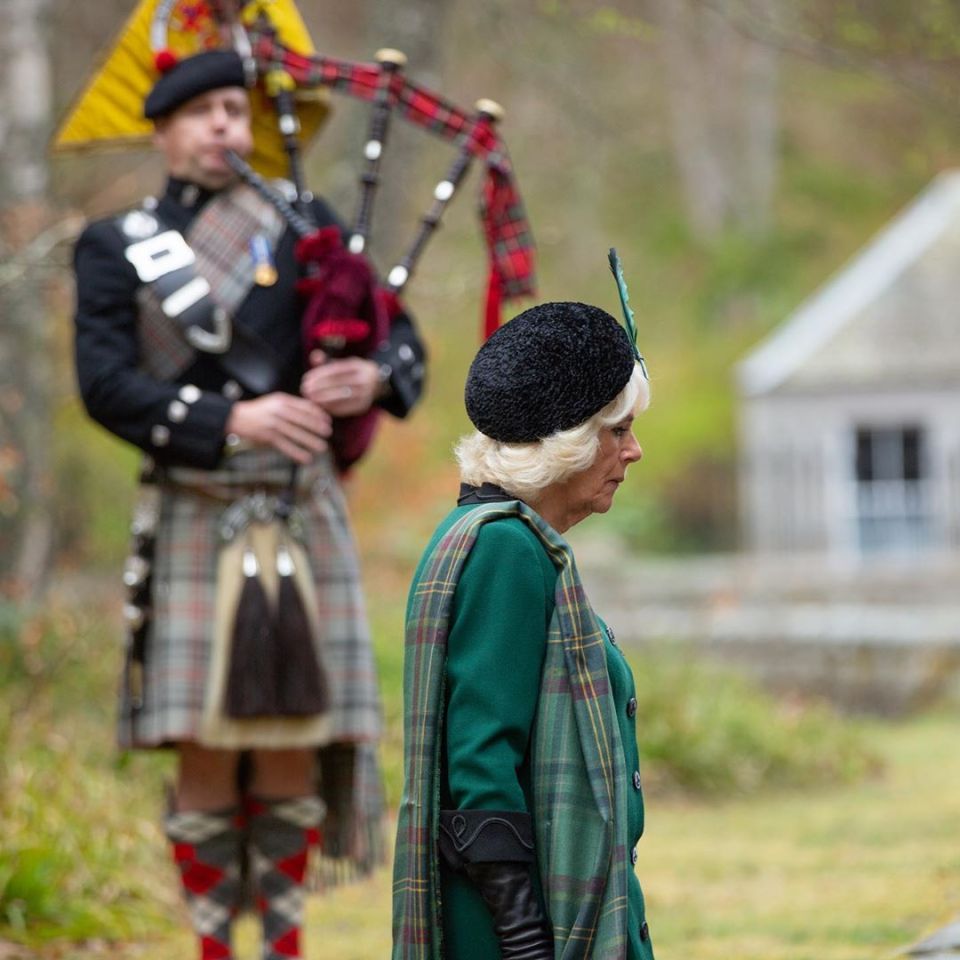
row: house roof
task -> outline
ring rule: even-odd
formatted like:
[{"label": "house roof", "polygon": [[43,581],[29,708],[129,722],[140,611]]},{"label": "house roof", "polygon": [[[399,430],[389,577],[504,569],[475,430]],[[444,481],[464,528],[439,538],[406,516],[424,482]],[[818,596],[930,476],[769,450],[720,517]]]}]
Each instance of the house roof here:
[{"label": "house roof", "polygon": [[845,266],[809,298],[737,365],[737,379],[744,396],[763,395],[786,385],[806,387],[910,379],[928,382],[960,371],[960,322],[957,318],[957,304],[960,299],[960,170],[944,172]]}]

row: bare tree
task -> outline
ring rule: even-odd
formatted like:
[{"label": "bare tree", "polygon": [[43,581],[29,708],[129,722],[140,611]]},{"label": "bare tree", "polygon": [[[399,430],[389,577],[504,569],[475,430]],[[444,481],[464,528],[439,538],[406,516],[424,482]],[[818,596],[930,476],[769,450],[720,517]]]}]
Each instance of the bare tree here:
[{"label": "bare tree", "polygon": [[49,508],[52,481],[50,431],[50,387],[46,343],[49,328],[45,292],[40,267],[48,236],[37,241],[49,222],[48,173],[45,152],[51,109],[50,67],[44,27],[50,0],[2,0],[5,29],[0,35],[0,74],[2,78],[0,106],[0,255],[3,265],[0,276],[0,443],[0,581],[6,591],[22,598],[36,597],[42,588],[51,556],[52,524]]},{"label": "bare tree", "polygon": [[[407,70],[417,82],[438,90],[443,88],[444,47],[445,28],[455,0],[410,0],[401,4],[387,0],[368,0],[364,37],[372,52],[381,47],[391,47],[401,50],[407,57]],[[425,133],[397,120],[394,125],[389,152],[384,165],[384,185],[377,206],[375,247],[382,251],[381,264],[386,268],[399,257],[403,245],[409,243],[414,234],[415,219],[426,211],[430,196],[419,191],[422,180],[419,169],[425,150]],[[444,172],[442,168],[435,170],[435,179],[439,180]]]},{"label": "bare tree", "polygon": [[711,239],[730,226],[761,233],[769,226],[776,183],[778,136],[777,88],[778,52],[775,46],[759,41],[755,32],[744,29],[753,21],[772,23],[782,18],[782,0],[654,0],[655,15],[662,32],[661,52],[668,95],[673,143],[691,226],[700,238]]}]

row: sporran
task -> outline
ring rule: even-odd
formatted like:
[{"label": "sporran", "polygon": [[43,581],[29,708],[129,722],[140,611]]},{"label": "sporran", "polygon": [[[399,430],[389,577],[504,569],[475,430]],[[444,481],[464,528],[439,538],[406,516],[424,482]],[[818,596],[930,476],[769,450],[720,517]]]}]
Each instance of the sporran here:
[{"label": "sporran", "polygon": [[[288,521],[274,515],[268,498],[256,494],[231,505],[224,514],[223,531],[230,531],[219,551],[213,641],[198,742],[206,746],[231,749],[314,746],[329,738],[330,711],[301,715],[231,716],[228,707],[229,683],[237,633],[248,628],[260,632],[255,641],[265,644],[270,625],[242,623],[244,590],[251,575],[258,577],[267,603],[262,614],[276,621],[284,612],[277,609],[285,573],[289,577],[305,612],[320,671],[324,671],[317,595],[306,550],[294,533],[297,527],[296,510]],[[267,683],[265,676],[254,676],[252,683]],[[271,654],[279,653],[275,644]]]}]

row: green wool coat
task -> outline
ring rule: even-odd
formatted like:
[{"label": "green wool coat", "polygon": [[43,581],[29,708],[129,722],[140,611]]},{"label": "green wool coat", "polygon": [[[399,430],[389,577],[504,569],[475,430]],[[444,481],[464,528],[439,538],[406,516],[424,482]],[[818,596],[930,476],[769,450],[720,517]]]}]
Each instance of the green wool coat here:
[{"label": "green wool coat", "polygon": [[[550,624],[554,613],[557,570],[538,536],[519,518],[507,517],[483,525],[456,586],[447,643],[445,709],[440,756],[440,808],[534,811],[531,776],[530,748]],[[490,917],[475,887],[464,875],[452,873],[442,862],[440,868],[444,960],[499,960],[500,953]],[[636,702],[634,683],[629,666],[607,628],[605,651],[611,693],[616,709],[626,778],[630,785],[627,807],[629,856],[642,833],[644,816],[635,725]],[[628,882],[628,959],[652,960],[653,953],[645,921],[643,894],[632,870]],[[455,508],[439,526],[415,575],[412,593],[418,588],[426,559],[450,527],[476,505]]]}]

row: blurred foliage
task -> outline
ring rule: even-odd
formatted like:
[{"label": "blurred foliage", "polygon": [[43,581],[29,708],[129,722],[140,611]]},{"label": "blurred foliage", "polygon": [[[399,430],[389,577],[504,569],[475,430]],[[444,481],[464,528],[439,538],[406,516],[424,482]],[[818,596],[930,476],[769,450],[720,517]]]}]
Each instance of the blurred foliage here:
[{"label": "blurred foliage", "polygon": [[[960,59],[960,8],[951,0],[918,0],[910,5],[908,17],[900,0],[793,0],[759,5],[753,0],[696,0],[700,7],[721,13],[742,33],[794,55],[831,68],[863,72],[948,110],[960,94],[957,66]],[[656,40],[657,31],[653,0],[609,2],[593,0],[537,0],[540,14],[565,22],[575,22],[579,28],[623,39]]]},{"label": "blurred foliage", "polygon": [[861,53],[894,64],[955,65],[960,55],[960,9],[950,0],[921,0],[910,5],[910,17],[904,17],[904,7],[895,0],[843,0],[839,3],[828,0],[807,0],[797,6],[803,24],[817,41],[833,44],[836,48]]},{"label": "blurred foliage", "polygon": [[684,792],[711,797],[753,793],[765,789],[808,788],[819,785],[853,782],[880,769],[879,759],[870,751],[854,720],[842,719],[826,705],[776,700],[731,671],[700,660],[688,652],[659,647],[634,658],[640,707],[637,717],[647,789]]},{"label": "blurred foliage", "polygon": [[101,614],[90,616],[88,599],[82,604],[54,605],[30,617],[16,612],[9,604],[0,604],[0,695],[7,709],[0,715],[0,810],[0,935],[37,944],[52,937],[78,941],[96,937],[142,938],[166,927],[172,903],[172,885],[156,883],[161,836],[151,812],[158,808],[162,764],[118,763],[112,749],[112,692],[115,682],[116,658],[101,655],[106,632]]},{"label": "blurred foliage", "polygon": [[61,405],[54,423],[55,472],[58,479],[54,504],[59,551],[62,557],[73,565],[94,563],[100,566],[118,569],[128,547],[130,510],[133,497],[133,487],[140,455],[135,449],[114,437],[88,420],[79,401],[72,399]]}]

